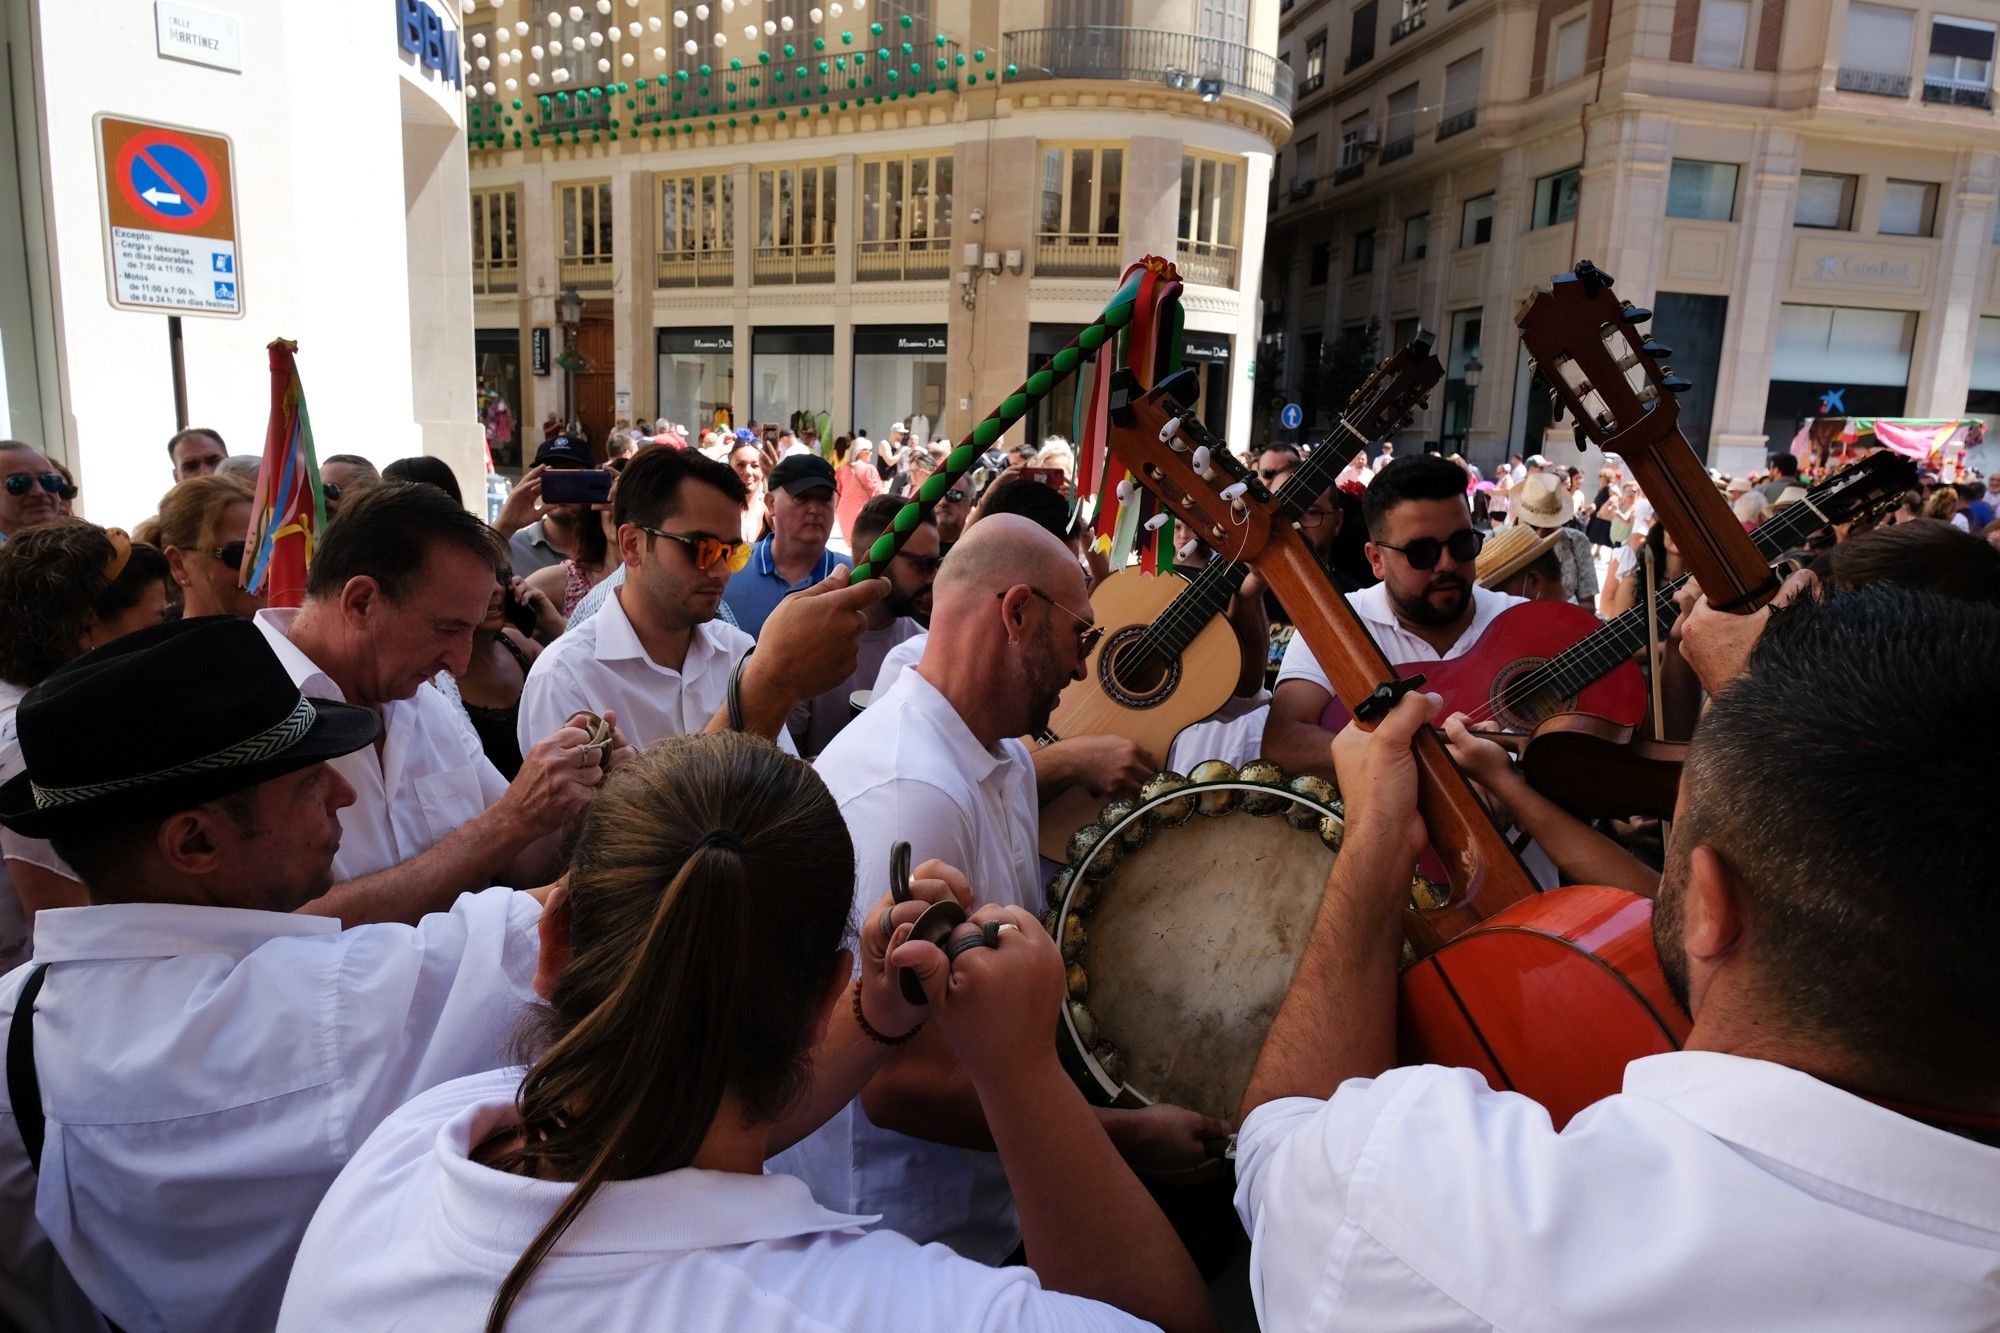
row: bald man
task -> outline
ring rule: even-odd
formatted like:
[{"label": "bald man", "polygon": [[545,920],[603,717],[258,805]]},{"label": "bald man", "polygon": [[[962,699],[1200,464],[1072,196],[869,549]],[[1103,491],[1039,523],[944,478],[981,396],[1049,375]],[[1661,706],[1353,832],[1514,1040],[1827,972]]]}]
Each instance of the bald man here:
[{"label": "bald man", "polygon": [[[872,903],[884,893],[890,846],[909,841],[915,863],[934,857],[965,871],[976,901],[1041,909],[1036,779],[1028,748],[1017,738],[1044,728],[1065,685],[1078,678],[1096,632],[1082,570],[1072,550],[1042,527],[1018,515],[992,514],[970,527],[943,562],[935,581],[930,633],[922,658],[826,747],[816,766],[839,804],[855,844],[857,898]],[[821,1205],[853,1214],[881,1214],[883,1227],[990,1264],[1005,1262],[1021,1242],[1012,1197],[969,1081],[936,1030],[928,1027],[890,1056],[861,1098],[771,1165],[806,1179]],[[1197,1165],[1228,1127],[1172,1106],[1100,1113],[1108,1134],[1134,1164],[1157,1167]]]}]

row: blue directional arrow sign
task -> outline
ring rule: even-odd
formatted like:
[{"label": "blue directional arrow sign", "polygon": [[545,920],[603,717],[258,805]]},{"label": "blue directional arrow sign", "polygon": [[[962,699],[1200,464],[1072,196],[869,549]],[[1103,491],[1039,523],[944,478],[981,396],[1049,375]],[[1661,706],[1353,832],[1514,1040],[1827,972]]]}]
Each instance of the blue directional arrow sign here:
[{"label": "blue directional arrow sign", "polygon": [[1286,403],[1280,412],[1280,425],[1286,429],[1297,429],[1302,425],[1303,415],[1301,407],[1295,403]]}]

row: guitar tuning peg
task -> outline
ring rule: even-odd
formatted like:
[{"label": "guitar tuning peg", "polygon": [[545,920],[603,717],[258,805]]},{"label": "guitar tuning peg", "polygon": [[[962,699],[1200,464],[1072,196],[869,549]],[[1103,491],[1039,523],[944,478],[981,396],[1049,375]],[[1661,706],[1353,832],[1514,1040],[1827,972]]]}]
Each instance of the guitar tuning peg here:
[{"label": "guitar tuning peg", "polygon": [[1143,526],[1149,531],[1157,531],[1165,525],[1173,516],[1169,513],[1163,511],[1152,516],[1146,520]]},{"label": "guitar tuning peg", "polygon": [[1663,378],[1660,386],[1666,391],[1675,394],[1683,393],[1692,387],[1691,382],[1677,376],[1670,367],[1662,367]]},{"label": "guitar tuning peg", "polygon": [[1648,308],[1637,306],[1627,302],[1622,306],[1622,313],[1627,321],[1635,325],[1650,321],[1654,313]]},{"label": "guitar tuning peg", "polygon": [[1672,349],[1648,338],[1642,345],[1640,351],[1645,355],[1656,360],[1662,360],[1673,355]]},{"label": "guitar tuning peg", "polygon": [[1177,558],[1184,562],[1192,559],[1200,549],[1199,539],[1191,538],[1181,544],[1177,550]]},{"label": "guitar tuning peg", "polygon": [[1227,501],[1234,501],[1239,499],[1248,491],[1248,482],[1238,481],[1223,489],[1220,493],[1221,498]]},{"label": "guitar tuning peg", "polygon": [[1205,479],[1209,479],[1211,475],[1211,453],[1207,446],[1195,446],[1192,457],[1192,466],[1195,472]]}]

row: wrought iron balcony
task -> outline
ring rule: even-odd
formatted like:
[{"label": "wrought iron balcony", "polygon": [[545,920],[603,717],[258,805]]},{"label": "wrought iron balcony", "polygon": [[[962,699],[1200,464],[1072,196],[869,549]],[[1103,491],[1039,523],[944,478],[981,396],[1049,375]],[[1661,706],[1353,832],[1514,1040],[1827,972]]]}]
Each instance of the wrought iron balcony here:
[{"label": "wrought iron balcony", "polygon": [[1923,87],[1922,99],[1925,103],[1956,106],[1992,110],[1992,91],[1990,87],[1976,87],[1964,85],[1926,81]]},{"label": "wrought iron balcony", "polygon": [[1908,97],[1911,80],[1907,74],[1894,74],[1844,67],[1837,72],[1836,85],[1837,90],[1896,98]]},{"label": "wrought iron balcony", "polygon": [[1403,136],[1385,143],[1381,149],[1380,160],[1384,164],[1409,155],[1414,151],[1414,134]]},{"label": "wrought iron balcony", "polygon": [[1438,142],[1474,128],[1477,123],[1478,114],[1476,107],[1447,117],[1439,122],[1435,136]]},{"label": "wrought iron balcony", "polygon": [[1357,161],[1337,168],[1333,175],[1333,184],[1338,185],[1348,183],[1361,177],[1364,171],[1365,166],[1364,162]]},{"label": "wrought iron balcony", "polygon": [[1392,44],[1423,28],[1426,22],[1426,0],[1406,0],[1403,16],[1390,29],[1390,40]]},{"label": "wrought iron balcony", "polygon": [[1182,32],[1107,25],[1078,25],[1013,31],[1002,34],[1003,62],[1016,68],[1010,83],[1049,79],[1085,79],[1161,83],[1210,96],[1236,96],[1260,103],[1289,116],[1295,99],[1294,72],[1271,54],[1240,43]]}]

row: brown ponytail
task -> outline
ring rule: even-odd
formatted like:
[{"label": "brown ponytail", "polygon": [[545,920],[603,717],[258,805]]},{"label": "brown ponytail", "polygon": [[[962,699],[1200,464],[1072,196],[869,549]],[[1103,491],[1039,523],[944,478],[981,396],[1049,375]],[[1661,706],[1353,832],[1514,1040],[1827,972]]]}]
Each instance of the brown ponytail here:
[{"label": "brown ponytail", "polygon": [[542,1049],[519,1089],[522,1141],[492,1165],[522,1174],[576,1184],[512,1269],[497,1292],[486,1327],[497,1333],[535,1270],[605,1182],[646,1177],[686,1167],[699,1149],[727,1091],[759,1122],[777,1119],[805,1087],[815,1007],[848,924],[853,885],[852,843],[832,797],[810,767],[759,738],[723,733],[663,740],[608,780],[591,805],[571,870],[567,905],[572,955],[529,1039]]}]

